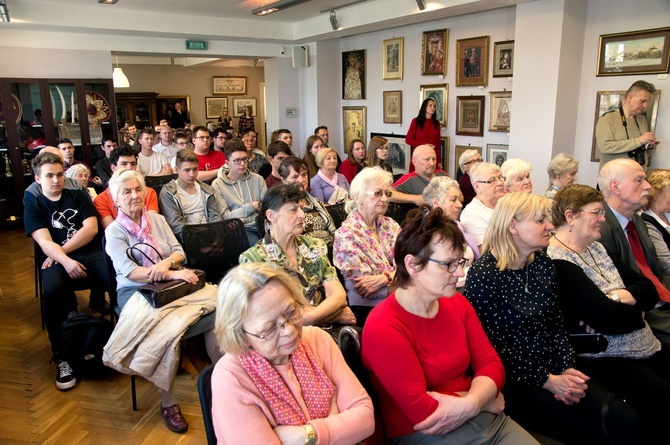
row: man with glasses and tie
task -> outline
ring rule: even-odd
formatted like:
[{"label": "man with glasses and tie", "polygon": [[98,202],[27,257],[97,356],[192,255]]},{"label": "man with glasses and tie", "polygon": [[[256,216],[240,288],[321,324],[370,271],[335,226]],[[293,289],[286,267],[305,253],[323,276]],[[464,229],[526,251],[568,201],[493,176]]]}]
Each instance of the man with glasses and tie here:
[{"label": "man with glasses and tie", "polygon": [[260,236],[256,226],[256,217],[259,210],[259,204],[268,189],[262,176],[252,172],[248,168],[249,157],[245,145],[241,140],[236,138],[226,144],[226,154],[227,162],[218,172],[216,179],[212,182],[212,187],[216,196],[222,203],[222,207],[227,207],[223,214],[223,219],[240,218],[244,223],[250,246],[254,245],[259,241]]},{"label": "man with glasses and tie", "polygon": [[194,152],[198,158],[199,168],[199,179],[204,182],[210,184],[217,176],[218,170],[226,163],[226,157],[224,153],[214,150],[210,150],[210,146],[211,136],[209,130],[203,126],[198,126],[193,131],[193,137],[192,141],[194,146]]},{"label": "man with glasses and tie", "polygon": [[499,199],[504,195],[504,180],[499,166],[493,163],[482,162],[473,164],[469,171],[471,182],[476,194],[475,198],[463,209],[460,218],[461,223],[464,225],[468,233],[474,235],[481,253],[481,248],[486,230],[493,214],[494,208]]},{"label": "man with glasses and tie", "polygon": [[463,207],[467,206],[472,200],[475,197],[476,193],[472,184],[470,176],[468,172],[476,164],[483,162],[483,160],[478,150],[474,149],[468,149],[462,153],[458,160],[460,169],[463,174],[457,179],[463,196]]}]

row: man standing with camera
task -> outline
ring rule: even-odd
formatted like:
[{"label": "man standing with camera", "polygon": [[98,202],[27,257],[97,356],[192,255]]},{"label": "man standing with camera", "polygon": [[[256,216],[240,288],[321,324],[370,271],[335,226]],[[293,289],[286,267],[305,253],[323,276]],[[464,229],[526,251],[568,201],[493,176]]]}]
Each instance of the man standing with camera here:
[{"label": "man standing with camera", "polygon": [[649,131],[649,125],[643,113],[656,90],[654,85],[645,81],[639,80],[632,84],[626,92],[623,100],[618,108],[605,114],[599,118],[596,127],[596,138],[597,146],[600,156],[600,169],[608,162],[617,158],[633,158],[646,170],[649,166],[650,151],[654,149],[659,141],[656,140],[654,133]]}]

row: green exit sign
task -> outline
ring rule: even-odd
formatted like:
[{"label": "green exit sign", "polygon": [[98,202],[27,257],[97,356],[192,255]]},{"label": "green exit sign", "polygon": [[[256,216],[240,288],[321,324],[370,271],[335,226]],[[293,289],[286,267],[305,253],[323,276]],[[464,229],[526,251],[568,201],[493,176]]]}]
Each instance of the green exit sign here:
[{"label": "green exit sign", "polygon": [[207,50],[207,42],[205,41],[193,41],[187,40],[186,43],[186,49],[189,50]]}]

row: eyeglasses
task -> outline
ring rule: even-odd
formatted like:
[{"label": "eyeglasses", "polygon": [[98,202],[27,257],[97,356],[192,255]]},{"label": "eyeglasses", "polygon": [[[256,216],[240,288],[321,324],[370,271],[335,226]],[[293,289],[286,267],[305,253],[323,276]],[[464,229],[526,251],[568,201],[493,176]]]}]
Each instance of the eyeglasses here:
[{"label": "eyeglasses", "polygon": [[363,193],[374,196],[376,198],[381,198],[382,196],[383,195],[387,197],[387,198],[391,198],[393,194],[394,193],[390,190],[384,190],[376,189],[378,190],[370,191],[366,191]]},{"label": "eyeglasses", "polygon": [[304,306],[300,305],[297,305],[284,315],[284,322],[274,324],[260,334],[254,334],[243,329],[241,330],[245,333],[261,340],[269,341],[275,338],[280,331],[283,331],[287,324],[290,324],[294,326],[301,320],[304,312]]},{"label": "eyeglasses", "polygon": [[198,136],[193,138],[198,139],[205,141],[212,139],[208,136]]},{"label": "eyeglasses", "polygon": [[431,258],[428,258],[428,261],[434,262],[447,269],[447,271],[451,273],[456,271],[459,266],[463,268],[467,264],[468,260],[467,258],[462,258],[459,260],[448,262],[443,261]]},{"label": "eyeglasses", "polygon": [[584,209],[580,209],[579,211],[589,213],[597,217],[605,216],[606,213],[604,208],[602,209],[588,210]]},{"label": "eyeglasses", "polygon": [[479,158],[478,159],[474,159],[466,162],[465,161],[463,165],[470,165],[475,163],[479,163],[483,162],[483,159]]},{"label": "eyeglasses", "polygon": [[489,179],[490,180],[478,180],[474,182],[489,184],[497,182],[503,182],[505,181],[505,177],[501,176],[497,176],[497,177]]},{"label": "eyeglasses", "polygon": [[244,157],[246,158],[232,159],[231,158],[231,162],[236,165],[238,165],[247,164],[249,161],[248,157]]}]

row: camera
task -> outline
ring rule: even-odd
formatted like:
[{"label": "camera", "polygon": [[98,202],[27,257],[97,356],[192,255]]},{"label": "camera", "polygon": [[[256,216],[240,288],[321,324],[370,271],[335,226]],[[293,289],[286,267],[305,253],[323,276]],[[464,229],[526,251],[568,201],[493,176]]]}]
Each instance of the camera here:
[{"label": "camera", "polygon": [[645,144],[644,146],[640,146],[633,150],[628,152],[628,156],[635,159],[641,166],[645,166],[645,151],[651,151],[656,147],[649,148],[649,144]]}]

